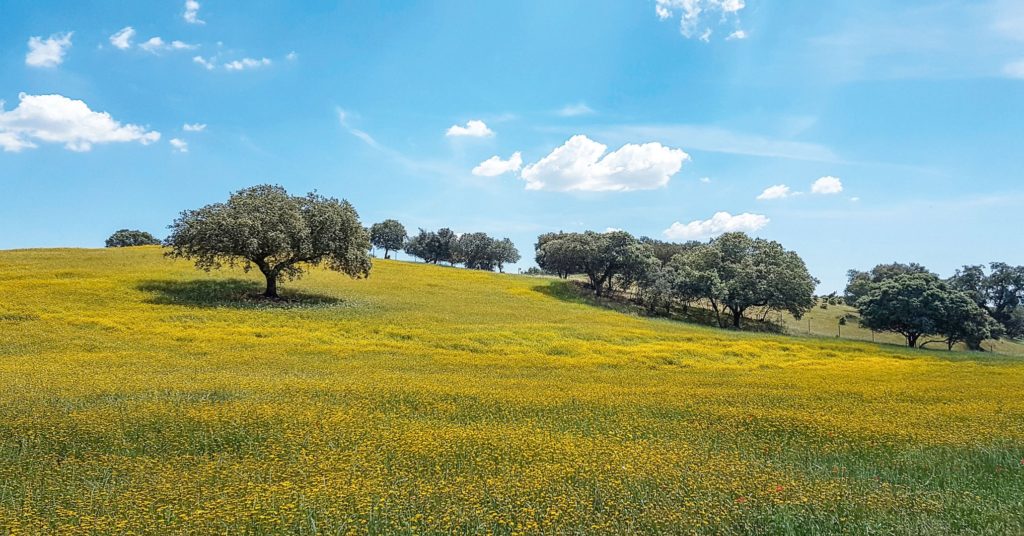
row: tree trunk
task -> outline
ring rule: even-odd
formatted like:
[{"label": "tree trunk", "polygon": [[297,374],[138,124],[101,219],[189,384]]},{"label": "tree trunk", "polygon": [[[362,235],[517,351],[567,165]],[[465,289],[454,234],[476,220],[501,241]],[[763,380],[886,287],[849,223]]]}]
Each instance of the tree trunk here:
[{"label": "tree trunk", "polygon": [[384,259],[389,259],[389,249],[385,248],[385,255]]},{"label": "tree trunk", "polygon": [[277,287],[277,282],[278,274],[273,272],[265,272],[264,274],[266,278],[266,288],[264,296],[268,298],[278,298]]},{"label": "tree trunk", "polygon": [[907,343],[909,348],[916,348],[919,335],[913,334],[909,334],[911,335],[906,335]]},{"label": "tree trunk", "polygon": [[739,330],[741,326],[742,310],[732,310],[733,318],[733,327]]}]

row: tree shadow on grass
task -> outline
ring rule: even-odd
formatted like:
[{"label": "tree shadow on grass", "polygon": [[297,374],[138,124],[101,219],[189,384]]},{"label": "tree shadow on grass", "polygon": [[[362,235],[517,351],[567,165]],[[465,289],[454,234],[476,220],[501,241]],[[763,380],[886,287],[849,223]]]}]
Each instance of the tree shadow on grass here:
[{"label": "tree shadow on grass", "polygon": [[286,290],[280,291],[280,299],[265,298],[262,294],[264,287],[253,280],[234,279],[154,280],[146,280],[135,286],[138,290],[152,294],[147,303],[163,305],[179,305],[199,307],[262,308],[324,307],[338,304],[343,301],[334,297]]}]

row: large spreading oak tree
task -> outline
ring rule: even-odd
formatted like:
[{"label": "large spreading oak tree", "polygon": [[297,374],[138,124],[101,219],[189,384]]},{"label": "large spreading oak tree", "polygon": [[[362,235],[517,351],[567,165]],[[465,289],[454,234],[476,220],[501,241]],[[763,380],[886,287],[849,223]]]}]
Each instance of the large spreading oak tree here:
[{"label": "large spreading oak tree", "polygon": [[207,270],[239,265],[248,272],[254,265],[266,278],[265,297],[278,298],[278,280],[299,278],[308,267],[322,265],[356,278],[368,276],[371,267],[369,237],[352,205],[346,201],[311,193],[304,196],[291,196],[280,186],[260,185],[234,192],[225,203],[215,203],[196,210],[185,210],[170,227],[171,233],[166,242],[170,249],[167,256],[194,260],[197,268]]}]

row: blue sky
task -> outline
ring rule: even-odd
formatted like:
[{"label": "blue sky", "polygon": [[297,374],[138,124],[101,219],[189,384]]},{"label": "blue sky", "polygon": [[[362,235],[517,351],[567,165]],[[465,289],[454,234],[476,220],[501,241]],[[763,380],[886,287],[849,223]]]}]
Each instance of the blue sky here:
[{"label": "blue sky", "polygon": [[98,247],[115,228],[140,228],[161,236],[178,211],[225,199],[230,191],[258,183],[279,183],[295,194],[313,190],[352,201],[366,224],[394,217],[411,229],[444,227],[511,237],[531,265],[534,237],[544,231],[618,228],[662,239],[704,238],[734,228],[779,241],[802,254],[824,291],[842,289],[846,270],[892,261],[917,261],[945,275],[961,264],[998,260],[1024,264],[1024,4],[1014,0],[955,2],[696,0],[465,2],[228,2],[221,0],[141,2],[6,0],[0,37],[0,189],[0,248],[68,246]]}]

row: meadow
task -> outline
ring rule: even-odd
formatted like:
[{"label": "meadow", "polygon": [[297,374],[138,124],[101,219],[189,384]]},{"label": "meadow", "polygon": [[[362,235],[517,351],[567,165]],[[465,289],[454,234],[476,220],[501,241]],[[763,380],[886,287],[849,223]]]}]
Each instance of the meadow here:
[{"label": "meadow", "polygon": [[271,306],[245,296],[259,291],[260,277],[232,270],[208,274],[163,258],[157,247],[106,250],[23,250],[0,253],[0,534],[124,534],[185,533],[263,534],[460,533],[1021,534],[1024,526],[1024,362],[1016,356],[916,350],[851,341],[736,332],[629,314],[588,305],[563,281],[379,260],[366,281],[320,270],[282,287],[291,302]]}]

